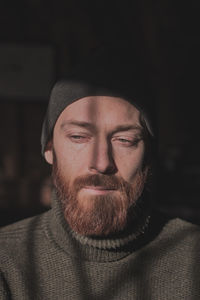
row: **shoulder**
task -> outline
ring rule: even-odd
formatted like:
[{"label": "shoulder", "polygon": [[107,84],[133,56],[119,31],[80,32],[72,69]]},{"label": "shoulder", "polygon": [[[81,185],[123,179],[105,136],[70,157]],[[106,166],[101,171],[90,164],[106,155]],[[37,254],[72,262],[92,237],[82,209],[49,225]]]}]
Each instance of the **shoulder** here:
[{"label": "shoulder", "polygon": [[159,238],[159,243],[166,246],[166,249],[170,248],[173,249],[180,249],[180,253],[182,250],[192,252],[195,250],[199,249],[200,251],[200,226],[179,218],[177,218],[167,219],[161,231],[158,240]]},{"label": "shoulder", "polygon": [[15,249],[29,242],[34,239],[40,239],[44,236],[43,229],[43,219],[46,217],[44,216],[50,212],[44,212],[46,213],[22,220],[10,225],[0,228],[0,252],[3,248],[6,251],[12,248]]},{"label": "shoulder", "polygon": [[16,234],[18,235],[22,233],[28,229],[30,230],[37,229],[38,226],[36,225],[40,224],[41,219],[42,219],[44,214],[47,214],[45,213],[38,215],[21,220],[14,223],[0,228],[0,238],[4,237],[4,235],[11,235]]},{"label": "shoulder", "polygon": [[152,245],[156,245],[166,251],[170,249],[173,250],[177,248],[181,249],[190,250],[200,248],[200,226],[191,222],[178,218],[171,217],[159,211],[154,211],[150,220],[150,235],[152,235],[151,239],[153,243]]},{"label": "shoulder", "polygon": [[178,218],[172,218],[174,219],[170,219],[166,225],[166,232],[172,232],[176,234],[177,233],[182,233],[182,234],[187,236],[189,234],[195,235],[199,236],[200,234],[200,226],[196,224],[194,224],[188,221]]},{"label": "shoulder", "polygon": [[181,234],[184,236],[190,235],[199,236],[200,234],[200,225],[195,224],[190,221],[187,221],[181,218],[177,217],[172,217],[158,210],[154,210],[152,213],[151,218],[154,229],[156,229],[161,232],[164,236]]}]

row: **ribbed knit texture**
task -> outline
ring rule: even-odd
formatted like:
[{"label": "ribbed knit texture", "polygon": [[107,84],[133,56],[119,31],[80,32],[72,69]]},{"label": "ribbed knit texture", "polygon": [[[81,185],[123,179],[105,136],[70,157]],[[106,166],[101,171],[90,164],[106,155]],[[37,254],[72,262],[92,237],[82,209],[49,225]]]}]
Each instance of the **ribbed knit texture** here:
[{"label": "ribbed knit texture", "polygon": [[158,214],[152,214],[148,228],[136,238],[123,243],[116,240],[104,241],[96,246],[90,245],[96,242],[86,240],[82,243],[79,237],[75,237],[73,233],[68,227],[65,222],[58,202],[55,202],[51,210],[39,216],[34,217],[3,228],[0,232],[0,300],[27,300],[57,300],[67,299],[74,300],[103,300],[112,299],[135,300],[195,300],[200,299],[200,232],[199,227],[179,219],[169,220]]}]

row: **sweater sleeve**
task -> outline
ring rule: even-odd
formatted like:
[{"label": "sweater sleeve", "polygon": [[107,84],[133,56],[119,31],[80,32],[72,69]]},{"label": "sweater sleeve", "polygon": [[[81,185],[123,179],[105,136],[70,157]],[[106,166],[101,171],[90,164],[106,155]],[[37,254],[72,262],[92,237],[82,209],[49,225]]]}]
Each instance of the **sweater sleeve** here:
[{"label": "sweater sleeve", "polygon": [[3,300],[11,300],[11,296],[9,288],[5,279],[4,276],[0,270],[0,299]]}]

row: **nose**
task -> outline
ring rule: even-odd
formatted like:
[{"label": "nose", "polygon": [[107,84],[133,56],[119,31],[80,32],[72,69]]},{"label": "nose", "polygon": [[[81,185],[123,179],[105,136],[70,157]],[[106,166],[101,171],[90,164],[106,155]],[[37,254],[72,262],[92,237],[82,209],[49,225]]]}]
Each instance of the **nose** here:
[{"label": "nose", "polygon": [[101,139],[97,141],[94,144],[92,156],[90,166],[89,168],[91,172],[95,173],[104,174],[113,174],[117,172],[117,168],[113,157],[112,150],[112,146],[110,142],[105,139]]}]

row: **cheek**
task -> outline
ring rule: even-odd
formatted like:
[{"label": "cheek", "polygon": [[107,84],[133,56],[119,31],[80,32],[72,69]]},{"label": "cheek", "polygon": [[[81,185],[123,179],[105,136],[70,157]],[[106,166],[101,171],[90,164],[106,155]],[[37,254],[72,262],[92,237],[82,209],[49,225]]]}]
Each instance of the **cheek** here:
[{"label": "cheek", "polygon": [[54,147],[57,159],[57,163],[62,173],[68,175],[72,179],[82,174],[85,169],[87,165],[87,154],[85,150],[78,147],[73,147],[73,145],[62,143],[62,146],[57,143],[55,147]]},{"label": "cheek", "polygon": [[130,183],[133,181],[137,172],[141,170],[143,165],[144,151],[143,146],[141,149],[137,149],[129,152],[130,153],[127,152],[123,155],[118,156],[118,160],[116,156],[116,162],[118,170],[118,171],[124,180],[125,180]]}]

